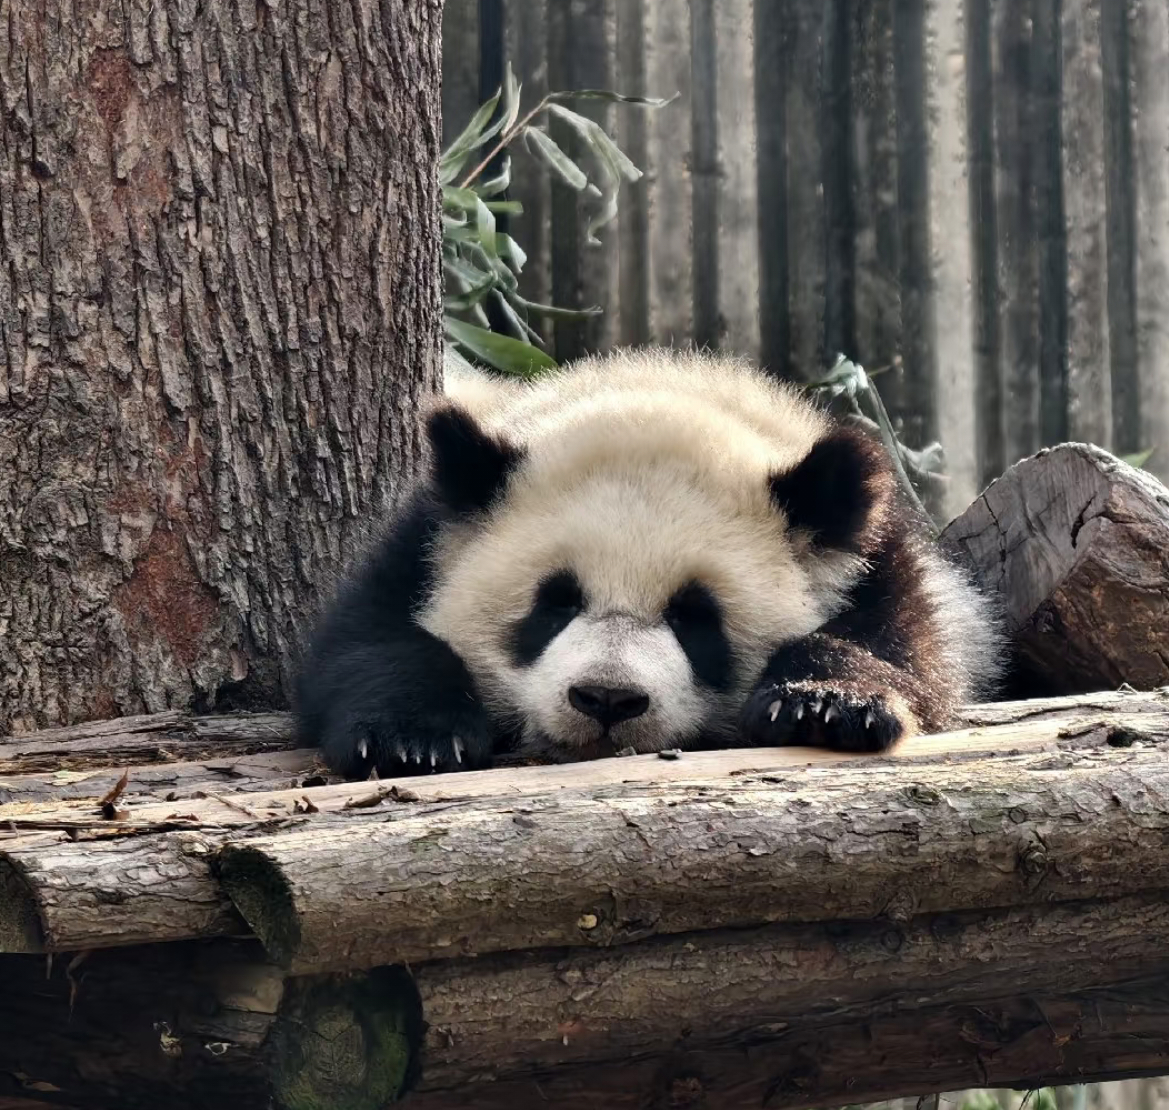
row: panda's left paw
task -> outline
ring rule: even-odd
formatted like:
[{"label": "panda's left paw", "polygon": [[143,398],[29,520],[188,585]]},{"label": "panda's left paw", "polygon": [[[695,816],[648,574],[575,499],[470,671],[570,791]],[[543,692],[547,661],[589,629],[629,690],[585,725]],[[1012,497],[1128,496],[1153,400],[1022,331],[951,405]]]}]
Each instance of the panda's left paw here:
[{"label": "panda's left paw", "polygon": [[901,698],[891,691],[881,692],[854,691],[831,683],[800,682],[762,683],[746,702],[741,719],[741,731],[746,741],[761,746],[809,746],[849,752],[884,752],[911,730],[911,715]]}]

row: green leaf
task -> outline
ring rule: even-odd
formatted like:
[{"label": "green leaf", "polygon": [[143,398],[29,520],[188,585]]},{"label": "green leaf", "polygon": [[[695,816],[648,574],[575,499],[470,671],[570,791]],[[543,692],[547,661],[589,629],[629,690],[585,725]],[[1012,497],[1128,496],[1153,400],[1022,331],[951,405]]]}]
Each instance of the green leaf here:
[{"label": "green leaf", "polygon": [[617,145],[598,123],[558,104],[550,104],[548,110],[571,125],[580,135],[591,149],[619,176],[631,182],[635,182],[641,178],[643,172],[620,150]]},{"label": "green leaf", "polygon": [[534,127],[528,127],[522,132],[525,144],[536,157],[556,173],[565,184],[578,191],[583,190],[588,183],[587,175],[571,160],[554,140],[544,132]]},{"label": "green leaf", "polygon": [[468,188],[462,188],[448,185],[442,188],[442,197],[444,206],[449,206],[457,210],[470,212],[475,211],[480,199],[479,195],[475,190]]},{"label": "green leaf", "polygon": [[596,237],[595,232],[612,221],[617,215],[617,199],[622,177],[631,182],[637,181],[642,176],[641,172],[620,149],[599,124],[577,113],[556,104],[550,104],[549,111],[569,124],[585,142],[597,161],[601,171],[601,184],[600,188],[601,208],[589,221],[585,230],[586,243],[597,246],[601,243]]},{"label": "green leaf", "polygon": [[477,205],[476,225],[479,239],[479,243],[488,256],[493,258],[498,257],[498,250],[496,240],[496,228],[494,215],[483,201],[476,197]]},{"label": "green leaf", "polygon": [[503,98],[503,117],[504,123],[503,130],[507,131],[514,125],[519,115],[522,85],[516,79],[509,60],[505,69],[504,84],[502,92]]},{"label": "green leaf", "polygon": [[553,319],[562,319],[568,321],[580,321],[603,314],[603,309],[599,306],[592,306],[582,309],[571,309],[539,303],[516,297],[512,299],[514,304],[517,299],[527,311],[531,313]]},{"label": "green leaf", "polygon": [[440,158],[439,175],[440,184],[447,184],[455,179],[472,152],[491,138],[499,131],[503,123],[502,117],[489,129],[484,131],[500,100],[502,90],[480,106],[470,122]]},{"label": "green leaf", "polygon": [[523,210],[522,203],[517,201],[486,201],[485,205],[488,210],[496,214],[523,215]]},{"label": "green leaf", "polygon": [[477,305],[499,284],[498,275],[492,270],[480,270],[464,264],[444,264],[444,269],[452,278],[458,292],[444,296],[444,307],[447,312],[465,312]]},{"label": "green leaf", "polygon": [[510,261],[516,274],[521,273],[527,259],[526,254],[515,240],[510,235],[502,234],[497,234],[497,243],[500,256]]},{"label": "green leaf", "polygon": [[1127,455],[1121,457],[1124,462],[1133,467],[1139,469],[1143,469],[1157,450],[1155,446],[1146,450]]},{"label": "green leaf", "polygon": [[476,186],[475,191],[483,198],[496,196],[504,192],[511,186],[511,161],[510,156],[505,156],[500,173],[495,177],[480,183]]},{"label": "green leaf", "polygon": [[503,372],[526,378],[532,378],[542,371],[556,368],[556,362],[536,347],[515,338],[504,336],[450,317],[444,319],[444,326],[448,336],[471,354]]},{"label": "green leaf", "polygon": [[496,300],[502,312],[510,323],[517,337],[535,345],[542,344],[542,340],[538,333],[528,325],[527,321],[518,314],[511,303],[513,296],[509,294],[503,294],[497,291]]},{"label": "green leaf", "polygon": [[658,108],[664,107],[680,97],[678,92],[667,98],[652,98],[620,94],[609,90],[586,89],[582,90],[553,92],[548,95],[547,100],[553,102],[582,99],[587,100],[599,100],[616,103],[623,103]]}]

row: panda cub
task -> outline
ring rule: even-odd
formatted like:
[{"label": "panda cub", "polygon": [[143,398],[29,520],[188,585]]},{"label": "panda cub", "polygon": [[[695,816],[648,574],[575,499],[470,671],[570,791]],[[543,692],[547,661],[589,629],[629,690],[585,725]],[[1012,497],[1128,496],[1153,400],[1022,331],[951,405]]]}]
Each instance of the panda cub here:
[{"label": "panda cub", "polygon": [[946,728],[957,705],[989,694],[1002,650],[988,603],[931,544],[916,538],[884,449],[860,431],[836,423],[797,392],[730,357],[641,350],[586,360],[529,384],[448,370],[446,391],[427,414],[430,474],[321,621],[304,659],[297,695],[300,729],[337,772],[352,777],[481,768],[505,748],[556,762],[673,748],[811,745],[846,751],[881,752],[912,732]]}]

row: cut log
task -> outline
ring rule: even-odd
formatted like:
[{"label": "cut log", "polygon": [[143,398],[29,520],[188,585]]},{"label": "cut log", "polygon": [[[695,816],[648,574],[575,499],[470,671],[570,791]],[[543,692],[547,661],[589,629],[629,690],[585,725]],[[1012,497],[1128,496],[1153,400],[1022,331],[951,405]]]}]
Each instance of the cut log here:
[{"label": "cut log", "polygon": [[140,765],[239,757],[260,752],[285,751],[296,747],[291,718],[284,713],[200,715],[169,711],[37,731],[26,735],[0,737],[0,778],[42,772],[105,770],[117,765]]},{"label": "cut log", "polygon": [[362,966],[533,946],[613,944],[658,933],[824,916],[867,917],[1141,891],[1169,872],[1147,834],[1168,821],[1153,786],[1169,779],[1169,697],[1155,692],[979,708],[987,726],[905,743],[888,759],[843,759],[824,752],[766,749],[687,754],[672,761],[645,756],[566,766],[487,771],[163,803],[130,801],[112,821],[78,804],[2,807],[0,871],[10,893],[0,905],[0,944],[11,951],[62,951],[235,933],[239,927],[231,899],[278,957],[299,970]]},{"label": "cut log", "polygon": [[615,950],[523,954],[431,963],[406,971],[383,968],[341,979],[288,980],[250,945],[190,944],[96,953],[47,968],[42,957],[1,956],[0,1097],[41,1093],[94,1110],[209,1110],[274,1104],[282,1110],[315,1110],[322,1105],[381,1110],[404,1083],[411,1088],[402,1105],[427,1110],[555,1105],[592,1110],[672,1106],[795,1109],[981,1085],[1045,1084],[1169,1069],[1169,909],[1158,896],[1076,903],[885,922],[790,925],[657,939]]},{"label": "cut log", "polygon": [[1073,693],[1115,688],[1126,683],[1141,690],[1169,684],[1169,589],[1169,491],[1152,475],[1135,469],[1101,449],[1081,444],[1068,444],[1041,452],[1013,466],[944,531],[941,542],[965,556],[984,588],[1001,600],[1015,642],[1021,675],[1020,692]]},{"label": "cut log", "polygon": [[633,787],[451,808],[435,807],[390,822],[351,815],[326,824],[227,844],[220,855],[221,884],[274,958],[300,974],[548,946],[611,946],[653,935],[781,921],[888,918],[900,921],[917,914],[1116,895],[1169,887],[1169,858],[1161,849],[1161,836],[1169,833],[1169,759],[1161,742],[1130,749],[1024,756],[958,764],[863,764],[743,777],[732,783]]}]

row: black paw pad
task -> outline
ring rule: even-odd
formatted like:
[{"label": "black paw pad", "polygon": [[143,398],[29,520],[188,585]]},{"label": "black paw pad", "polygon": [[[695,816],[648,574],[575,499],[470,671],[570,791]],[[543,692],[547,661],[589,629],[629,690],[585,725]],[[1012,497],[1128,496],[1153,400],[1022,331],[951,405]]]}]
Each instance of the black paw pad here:
[{"label": "black paw pad", "polygon": [[753,743],[763,746],[809,746],[848,752],[881,752],[890,748],[906,731],[904,722],[882,694],[863,695],[813,683],[767,683],[756,690],[744,708],[741,725],[744,736]]}]

